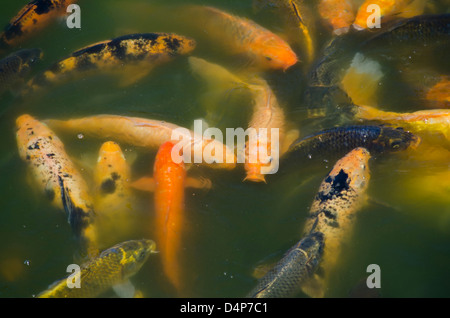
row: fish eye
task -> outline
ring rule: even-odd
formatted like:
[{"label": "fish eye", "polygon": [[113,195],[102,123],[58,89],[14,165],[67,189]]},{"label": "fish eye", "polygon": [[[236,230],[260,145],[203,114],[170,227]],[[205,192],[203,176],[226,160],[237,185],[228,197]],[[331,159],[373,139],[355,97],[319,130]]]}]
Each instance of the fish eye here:
[{"label": "fish eye", "polygon": [[391,143],[391,148],[394,149],[399,149],[401,146],[402,142],[400,141],[395,141]]},{"label": "fish eye", "polygon": [[265,57],[267,61],[272,61],[272,58],[267,56]]}]

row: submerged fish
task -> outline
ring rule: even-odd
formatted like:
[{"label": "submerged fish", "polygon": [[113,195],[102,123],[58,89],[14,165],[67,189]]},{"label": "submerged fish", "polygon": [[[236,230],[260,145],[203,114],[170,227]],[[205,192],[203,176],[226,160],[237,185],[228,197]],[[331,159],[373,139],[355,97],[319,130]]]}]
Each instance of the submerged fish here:
[{"label": "submerged fish", "polygon": [[442,133],[450,142],[450,110],[446,109],[441,109],[423,110],[410,113],[401,113],[384,111],[368,106],[360,105],[355,107],[355,119],[371,120],[398,125],[406,127],[415,133],[426,131],[431,132],[437,132]]},{"label": "submerged fish", "polygon": [[136,222],[136,214],[133,213],[133,195],[130,186],[131,180],[131,169],[119,145],[111,140],[103,143],[99,151],[98,158],[94,171],[94,204],[97,217],[97,229],[100,248],[104,246],[110,246],[128,237],[132,237]]},{"label": "submerged fish", "polygon": [[29,74],[32,65],[41,59],[43,54],[40,49],[24,49],[13,53],[1,60],[0,61],[0,93],[1,93],[8,89],[13,87],[18,84],[22,84],[25,77]]},{"label": "submerged fish", "polygon": [[[210,138],[206,138],[187,129],[171,123],[143,118],[119,116],[120,115],[96,115],[88,117],[68,120],[67,121],[50,119],[46,121],[49,126],[57,130],[93,136],[99,138],[112,138],[116,141],[140,147],[151,148],[157,148],[167,141],[173,140],[175,135],[180,135],[180,143],[184,142],[184,153],[193,149],[190,153],[194,157],[197,147],[201,149],[203,157],[201,164],[204,164],[214,168],[220,168],[231,169],[235,167],[237,161],[233,149],[230,149],[220,141]],[[215,149],[220,150],[222,154],[222,158],[216,158],[220,155],[211,152]],[[190,161],[195,162],[195,157]]]},{"label": "submerged fish", "polygon": [[65,15],[67,7],[68,5],[78,2],[75,0],[32,0],[20,10],[18,14],[13,18],[5,28],[3,32],[0,36],[0,50],[19,45],[25,40],[40,31],[46,27],[57,18]]},{"label": "submerged fish", "polygon": [[79,50],[73,53],[68,57],[56,63],[50,68],[34,78],[28,84],[28,91],[32,91],[49,84],[55,84],[80,74],[97,74],[101,73],[112,74],[119,76],[123,79],[121,85],[126,86],[134,83],[144,77],[156,66],[171,60],[176,56],[190,53],[196,47],[196,42],[192,39],[172,33],[143,33],[126,35],[110,40],[94,44]]},{"label": "submerged fish", "polygon": [[278,36],[261,26],[251,20],[233,15],[213,7],[190,6],[189,9],[189,14],[196,17],[196,22],[201,28],[202,32],[207,31],[205,35],[212,41],[220,45],[224,46],[229,54],[238,55],[242,54],[247,56],[259,67],[266,69],[281,69],[286,70],[298,61],[297,56],[286,42]]},{"label": "submerged fish", "polygon": [[450,77],[446,76],[433,86],[426,92],[425,99],[436,108],[450,108]]},{"label": "submerged fish", "polygon": [[[155,253],[156,243],[151,240],[144,239],[142,240],[132,240],[120,243],[110,248],[105,250],[98,256],[81,266],[81,270],[78,278],[81,287],[72,286],[74,287],[69,289],[68,280],[72,278],[77,279],[73,276],[57,281],[49,287],[49,289],[40,293],[37,297],[40,298],[91,298],[101,296],[103,293],[116,286],[127,282],[129,278],[136,274],[141,268],[147,260],[151,253]],[[128,295],[129,298],[134,295]]]},{"label": "submerged fish", "polygon": [[284,143],[286,121],[284,111],[278,103],[277,99],[267,82],[261,79],[259,85],[252,85],[252,90],[254,98],[253,114],[249,124],[249,139],[245,146],[245,164],[246,176],[244,180],[256,182],[265,182],[265,175],[277,172],[280,153]]},{"label": "submerged fish", "polygon": [[353,4],[351,0],[320,0],[318,7],[319,12],[322,18],[326,21],[332,26],[334,34],[341,35],[347,33],[355,18],[355,10]]},{"label": "submerged fish", "polygon": [[257,298],[283,298],[295,296],[301,289],[301,284],[309,278],[314,273],[318,266],[323,250],[323,234],[320,232],[314,232],[306,236],[290,249],[286,253],[280,261],[263,277],[259,280],[257,285],[248,295],[248,297]]},{"label": "submerged fish", "polygon": [[300,138],[291,145],[289,151],[284,155],[292,158],[303,159],[307,158],[311,159],[316,157],[325,155],[340,156],[357,147],[363,147],[374,154],[386,152],[396,152],[417,147],[420,142],[420,138],[412,133],[404,130],[401,127],[395,128],[384,126],[357,125],[353,126],[338,127],[325,130],[306,137]]},{"label": "submerged fish", "polygon": [[32,176],[38,187],[55,207],[65,210],[70,225],[76,237],[81,240],[82,254],[86,253],[89,258],[98,253],[96,229],[94,225],[95,217],[92,200],[88,187],[82,176],[69,157],[62,142],[53,131],[49,129],[46,125],[26,113],[17,118],[16,122],[17,130],[16,135],[19,154],[22,160],[26,161]]},{"label": "submerged fish", "polygon": [[348,241],[355,223],[356,219],[355,215],[363,206],[366,200],[366,191],[368,187],[370,176],[368,164],[371,156],[369,152],[363,148],[356,148],[351,151],[342,158],[338,160],[321,184],[318,192],[311,206],[309,216],[304,228],[304,235],[310,235],[310,233],[322,233],[324,241],[323,255],[320,261],[320,268],[309,281],[305,282],[302,286],[302,290],[311,297],[324,297],[326,285],[331,272],[335,267],[338,262],[341,249],[343,243]]},{"label": "submerged fish", "polygon": [[184,191],[187,186],[202,188],[207,188],[211,186],[209,180],[203,179],[186,178],[186,170],[183,161],[176,163],[172,157],[172,152],[175,148],[175,142],[168,141],[161,145],[156,156],[153,168],[153,178],[149,178],[145,177],[133,182],[133,186],[138,189],[150,191],[154,191],[155,220],[155,228],[152,232],[156,234],[156,241],[159,247],[163,268],[165,273],[178,292],[182,293],[186,292],[183,277],[181,257],[183,236],[186,219],[184,201],[185,196]]}]

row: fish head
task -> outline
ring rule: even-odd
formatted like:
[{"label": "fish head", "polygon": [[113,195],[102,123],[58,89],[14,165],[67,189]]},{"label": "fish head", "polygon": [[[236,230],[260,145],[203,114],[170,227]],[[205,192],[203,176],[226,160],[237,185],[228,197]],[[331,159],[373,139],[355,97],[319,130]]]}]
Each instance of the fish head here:
[{"label": "fish head", "polygon": [[14,54],[19,57],[27,64],[32,64],[42,59],[43,57],[43,52],[42,50],[37,48],[32,48],[34,49],[24,49],[19,51],[15,53]]},{"label": "fish head", "polygon": [[390,127],[383,127],[379,138],[376,143],[381,146],[386,151],[396,152],[405,150],[409,148],[413,149],[417,148],[421,141],[420,137],[408,131],[406,131],[401,127],[394,128]]},{"label": "fish head", "polygon": [[145,239],[141,240],[132,240],[121,243],[115,246],[115,250],[118,250],[122,252],[122,258],[120,262],[123,268],[122,270],[125,279],[137,273],[152,253],[156,253],[156,244],[153,240]]},{"label": "fish head", "polygon": [[281,69],[285,71],[299,61],[297,56],[295,53],[286,42],[274,35],[263,40],[260,45],[255,44],[254,48],[257,54],[257,60],[259,60],[259,64],[264,66],[264,68],[271,69]]}]

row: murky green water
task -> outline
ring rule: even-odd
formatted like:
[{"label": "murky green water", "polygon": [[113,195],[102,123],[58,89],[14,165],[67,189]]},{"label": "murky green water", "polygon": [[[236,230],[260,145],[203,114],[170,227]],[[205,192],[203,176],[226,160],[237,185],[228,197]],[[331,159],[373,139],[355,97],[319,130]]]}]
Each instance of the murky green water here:
[{"label": "murky green water", "polygon": [[[0,297],[32,297],[56,280],[66,276],[66,267],[72,263],[76,244],[63,212],[51,207],[27,181],[26,169],[17,152],[14,124],[18,115],[28,113],[39,118],[67,118],[106,113],[160,119],[191,128],[194,120],[205,115],[198,101],[207,86],[193,76],[185,56],[154,70],[147,78],[127,88],[120,88],[113,79],[102,76],[86,78],[55,87],[44,95],[23,100],[6,93],[0,98],[0,207]],[[261,262],[277,259],[300,238],[309,207],[322,179],[332,166],[332,162],[312,164],[268,177],[268,184],[243,183],[244,171],[242,165],[231,172],[204,169],[200,172],[213,181],[213,187],[210,191],[186,190],[186,211],[187,221],[182,254],[187,280],[191,286],[190,297],[243,297],[257,282],[252,276],[253,268]],[[329,297],[347,297],[351,289],[367,276],[366,269],[369,264],[378,264],[381,269],[381,296],[386,297],[448,297],[450,293],[450,192],[445,196],[420,196],[408,192],[406,185],[411,182],[420,182],[421,175],[428,171],[448,169],[448,162],[424,162],[401,155],[376,158],[371,162],[370,202],[359,214],[352,241],[343,250],[340,263],[327,292]],[[176,32],[183,35],[185,17],[174,15],[172,8],[186,1],[174,1],[89,1],[79,0],[82,11],[82,30],[68,29],[63,22],[52,26],[28,42],[26,46],[43,48],[45,58],[32,72],[37,73],[71,52],[87,45],[128,33],[147,32]],[[290,119],[304,134],[319,129],[318,123],[306,119],[302,97],[305,86],[305,69],[301,63],[284,72],[271,72],[266,75]],[[189,1],[193,3],[213,5],[252,19],[279,34],[284,33],[282,15],[272,10],[255,11],[250,0],[218,1]],[[157,256],[152,256],[132,281],[148,297],[175,297],[174,293],[163,274]],[[75,135],[63,135],[62,139],[69,154],[85,163],[97,153],[102,141],[87,137],[80,139]],[[133,159],[133,178],[151,173],[155,151],[126,147],[126,155]],[[216,52],[210,43],[200,42],[193,55],[214,61],[226,63],[226,67],[239,66],[223,52]],[[145,222],[151,223],[153,210],[151,195],[139,193],[136,197],[136,210]],[[11,1],[2,5],[0,22],[5,24],[27,1]],[[249,114],[243,112],[233,119],[235,127],[246,127]],[[398,90],[384,90],[383,100],[397,100]],[[318,41],[324,44],[331,34],[318,30]],[[418,110],[399,103],[396,111]],[[89,168],[82,171],[89,179]],[[436,190],[441,190],[441,184],[436,184]],[[136,229],[138,236],[144,229]],[[299,123],[306,123],[305,129]]]}]

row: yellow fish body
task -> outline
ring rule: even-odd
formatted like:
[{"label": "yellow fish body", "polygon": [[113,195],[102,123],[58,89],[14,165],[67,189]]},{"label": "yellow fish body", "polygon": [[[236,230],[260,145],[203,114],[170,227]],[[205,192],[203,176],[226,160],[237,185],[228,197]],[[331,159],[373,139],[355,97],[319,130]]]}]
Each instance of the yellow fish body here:
[{"label": "yellow fish body", "polygon": [[44,124],[26,113],[17,118],[16,122],[17,130],[16,135],[18,147],[19,155],[27,164],[31,172],[33,179],[52,204],[58,208],[64,209],[67,214],[68,222],[73,230],[76,237],[81,239],[82,247],[89,256],[95,255],[98,252],[97,247],[97,239],[94,226],[95,214],[93,208],[92,199],[87,185],[80,173],[71,160],[65,150],[63,144],[56,134]]},{"label": "yellow fish body", "polygon": [[90,298],[97,297],[116,285],[124,283],[131,277],[137,273],[146,262],[150,254],[155,253],[156,244],[151,240],[143,239],[141,240],[132,240],[120,243],[104,251],[95,258],[80,266],[80,274],[78,278],[80,285],[78,289],[76,286],[69,287],[68,280],[72,279],[71,283],[75,284],[78,277],[74,276],[57,281],[46,290],[37,295],[38,298]]},{"label": "yellow fish body", "polygon": [[127,238],[133,236],[133,230],[137,219],[135,214],[133,214],[133,195],[130,187],[131,169],[119,145],[111,140],[103,143],[99,151],[98,159],[94,171],[94,205],[97,216],[97,228],[100,247],[105,246],[110,246]]}]

